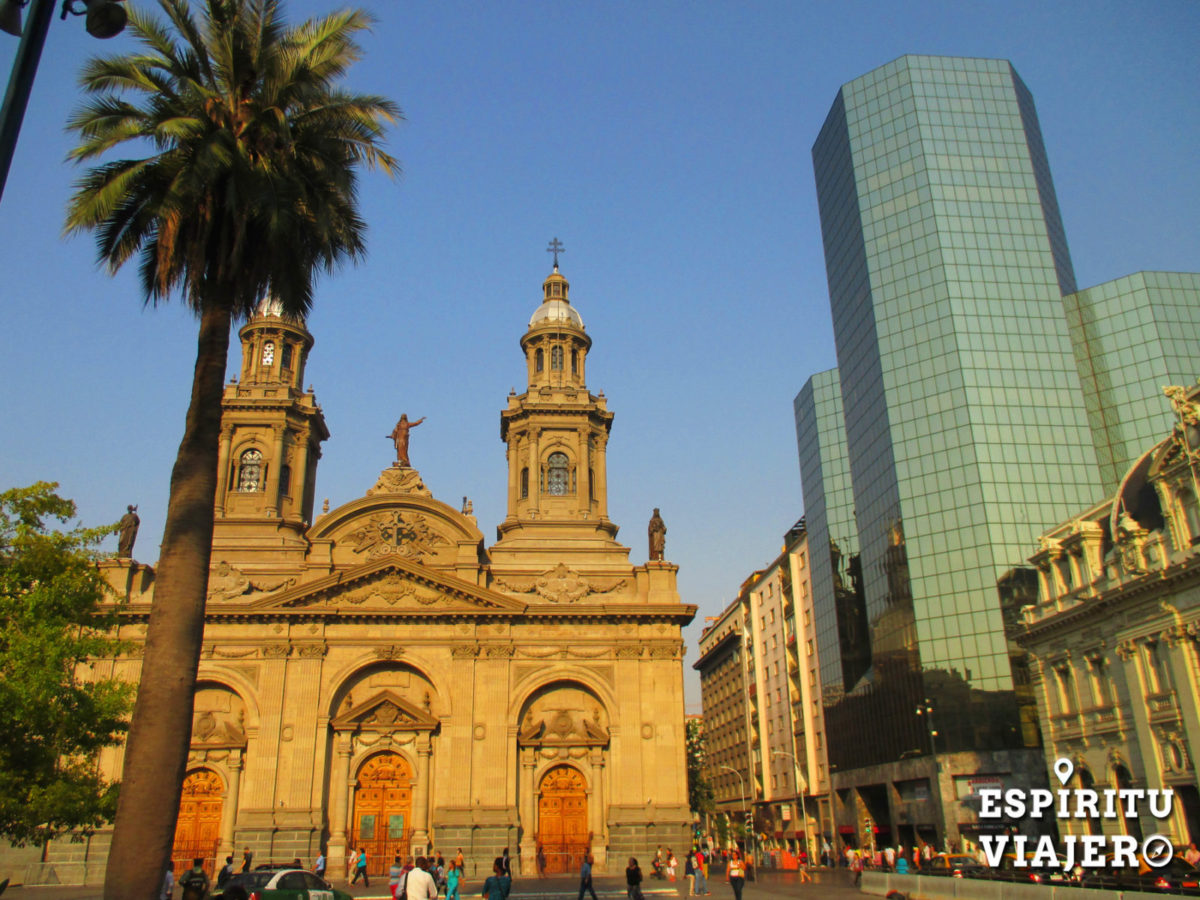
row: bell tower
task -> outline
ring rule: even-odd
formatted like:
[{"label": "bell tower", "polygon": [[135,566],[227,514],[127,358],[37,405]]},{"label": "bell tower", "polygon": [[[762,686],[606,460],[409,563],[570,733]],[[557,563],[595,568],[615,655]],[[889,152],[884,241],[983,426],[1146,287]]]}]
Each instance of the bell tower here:
[{"label": "bell tower", "polygon": [[[265,300],[241,329],[242,363],[239,377],[233,379],[224,389],[214,535],[214,562],[225,547],[258,544],[299,548],[313,516],[316,471],[321,443],[330,436],[322,412],[311,392],[302,389],[308,353],[314,341],[304,322],[283,317],[277,303]],[[272,537],[264,543],[268,530]]]},{"label": "bell tower", "polygon": [[489,552],[497,570],[522,561],[544,568],[548,557],[577,566],[628,566],[628,550],[614,540],[619,528],[608,519],[606,449],[613,418],[602,395],[590,394],[585,381],[587,357],[592,345],[580,314],[570,303],[568,282],[556,264],[543,284],[541,299],[520,342],[526,361],[527,390],[509,395],[507,408],[501,412],[501,437],[507,444],[508,474],[507,517],[497,530],[498,542]]}]

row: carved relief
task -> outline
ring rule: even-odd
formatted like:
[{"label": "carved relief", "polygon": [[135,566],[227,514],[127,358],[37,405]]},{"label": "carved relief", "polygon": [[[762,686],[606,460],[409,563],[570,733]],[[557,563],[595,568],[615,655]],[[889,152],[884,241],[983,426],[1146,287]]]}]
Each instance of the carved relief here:
[{"label": "carved relief", "polygon": [[528,581],[508,581],[501,579],[496,580],[496,588],[510,593],[525,594],[535,594],[543,599],[553,603],[575,603],[590,595],[601,595],[610,593],[624,587],[627,583],[627,579],[611,579],[594,582],[560,562],[557,566]]},{"label": "carved relief", "polygon": [[246,746],[245,722],[245,703],[238,694],[222,686],[201,686],[194,695],[191,743],[194,748],[198,745],[233,746]]},{"label": "carved relief", "polygon": [[263,647],[262,652],[264,657],[274,659],[285,658],[290,655],[290,649],[289,645],[280,643],[281,644],[269,644]]},{"label": "carved relief", "polygon": [[518,744],[534,748],[563,747],[597,747],[607,745],[609,738],[607,715],[593,694],[576,685],[550,685],[536,694],[525,708],[518,733]]},{"label": "carved relief", "polygon": [[429,497],[433,494],[424,484],[418,472],[410,467],[402,467],[394,466],[383,470],[374,487],[366,491],[366,496],[372,496],[380,494],[387,494],[408,493]]},{"label": "carved relief", "polygon": [[424,606],[428,606],[441,602],[446,602],[447,598],[435,592],[422,588],[399,573],[393,571],[360,586],[340,594],[337,598],[337,602],[359,605],[369,604],[394,606],[409,598]]},{"label": "carved relief", "polygon": [[257,577],[252,580],[240,570],[225,561],[220,561],[210,572],[208,584],[208,601],[219,602],[264,593],[269,593],[284,589],[295,583],[295,577],[271,576]]},{"label": "carved relief", "polygon": [[399,659],[405,652],[403,647],[396,645],[388,645],[390,646],[376,648],[374,652],[375,656],[382,659]]},{"label": "carved relief", "polygon": [[475,644],[460,644],[452,646],[452,656],[455,658],[474,658],[478,656],[481,648]]},{"label": "carved relief", "polygon": [[296,651],[298,657],[308,659],[319,659],[324,657],[327,652],[327,646],[323,643],[303,644],[297,644]]},{"label": "carved relief", "polygon": [[449,541],[430,527],[426,516],[420,513],[400,510],[392,510],[378,513],[345,537],[355,553],[365,554],[367,559],[375,559],[388,554],[395,554],[421,563],[435,555],[437,546],[448,545]]}]

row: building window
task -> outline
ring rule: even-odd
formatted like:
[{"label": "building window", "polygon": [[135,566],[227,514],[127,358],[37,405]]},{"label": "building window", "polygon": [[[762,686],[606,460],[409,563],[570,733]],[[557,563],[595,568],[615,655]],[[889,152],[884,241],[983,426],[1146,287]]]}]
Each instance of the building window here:
[{"label": "building window", "polygon": [[538,348],[535,352],[535,372],[542,372],[544,368],[544,356],[542,348]]},{"label": "building window", "polygon": [[529,470],[527,466],[521,470],[520,477],[520,499],[527,499],[529,494]]},{"label": "building window", "polygon": [[281,498],[289,496],[291,473],[290,467],[286,465],[282,465],[279,470],[279,495]]},{"label": "building window", "polygon": [[262,364],[265,366],[270,366],[274,363],[275,345],[273,341],[268,341],[264,343],[262,353]]},{"label": "building window", "polygon": [[572,350],[571,355],[571,372],[573,375],[578,373],[578,353],[576,350]]},{"label": "building window", "polygon": [[290,369],[292,365],[293,353],[293,346],[289,343],[284,343],[282,350],[282,367],[285,369]]},{"label": "building window", "polygon": [[251,449],[242,453],[239,462],[237,482],[238,486],[237,490],[241,492],[252,492],[260,490],[262,485],[262,452],[256,449]]},{"label": "building window", "polygon": [[593,501],[596,499],[595,486],[595,477],[594,470],[589,468],[589,477],[588,481],[589,491],[589,501]]},{"label": "building window", "polygon": [[568,459],[565,453],[555,452],[548,457],[547,470],[547,492],[552,496],[565,496],[568,491]]},{"label": "building window", "polygon": [[551,369],[557,371],[563,371],[563,366],[564,353],[562,346],[554,346],[551,351]]},{"label": "building window", "polygon": [[1075,712],[1077,708],[1077,702],[1072,674],[1069,662],[1064,661],[1054,665],[1053,669],[1056,677],[1061,712],[1065,714]]}]

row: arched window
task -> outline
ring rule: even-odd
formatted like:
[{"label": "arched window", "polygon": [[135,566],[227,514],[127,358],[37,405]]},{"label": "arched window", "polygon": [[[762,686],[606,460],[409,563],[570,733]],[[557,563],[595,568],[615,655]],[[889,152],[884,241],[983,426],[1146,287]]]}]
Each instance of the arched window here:
[{"label": "arched window", "polygon": [[558,371],[562,371],[563,369],[564,357],[563,348],[560,346],[553,346],[551,353],[551,369]]},{"label": "arched window", "polygon": [[568,467],[568,458],[565,453],[555,451],[547,460],[547,493],[552,496],[562,496],[567,494],[569,474]]},{"label": "arched window", "polygon": [[544,357],[543,350],[539,348],[535,353],[535,371],[540,372],[544,370]]},{"label": "arched window", "polygon": [[578,353],[576,350],[572,350],[571,355],[571,372],[573,375],[578,373]]},{"label": "arched window", "polygon": [[527,499],[529,494],[529,470],[527,466],[521,470],[520,477],[520,499]]},{"label": "arched window", "polygon": [[291,473],[290,466],[286,465],[281,465],[279,472],[279,494],[280,498],[289,496]]},{"label": "arched window", "polygon": [[259,491],[262,487],[262,452],[256,449],[249,449],[240,455],[237,483],[237,490],[243,492]]},{"label": "arched window", "polygon": [[285,369],[290,369],[292,365],[293,353],[293,345],[285,342],[282,347],[282,354],[281,358],[282,362],[282,367]]},{"label": "arched window", "polygon": [[273,341],[268,341],[264,343],[262,353],[262,364],[265,366],[270,366],[274,363],[275,349],[275,345]]}]

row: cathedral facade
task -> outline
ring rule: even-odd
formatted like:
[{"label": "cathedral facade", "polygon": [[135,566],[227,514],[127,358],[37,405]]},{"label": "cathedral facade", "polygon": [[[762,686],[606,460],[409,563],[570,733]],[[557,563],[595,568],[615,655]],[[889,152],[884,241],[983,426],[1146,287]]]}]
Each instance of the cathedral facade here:
[{"label": "cathedral facade", "polygon": [[[257,862],[311,860],[324,848],[335,880],[353,848],[366,849],[374,873],[382,873],[395,854],[463,851],[481,876],[507,846],[520,873],[576,871],[583,853],[592,852],[600,869],[619,870],[629,855],[648,856],[657,845],[683,847],[690,828],[686,782],[681,630],[697,611],[679,600],[675,565],[658,558],[635,566],[607,514],[606,451],[613,415],[584,382],[590,340],[556,264],[522,339],[529,386],[501,412],[501,436],[508,449],[507,514],[489,547],[468,504],[450,505],[433,496],[407,458],[407,420],[393,432],[398,457],[361,497],[329,511],[313,510],[320,446],[329,435],[314,395],[301,389],[312,335],[265,305],[241,330],[242,372],[225,390],[212,568],[189,760],[175,842],[176,867],[198,855],[214,861],[250,848]],[[120,636],[134,648],[120,659],[96,662],[97,674],[137,680],[154,584],[153,568],[121,558],[102,565],[127,605]],[[38,871],[62,883],[99,880],[107,838],[102,832],[83,845],[53,846]],[[100,764],[111,777],[120,777],[122,751],[105,751]]]}]

